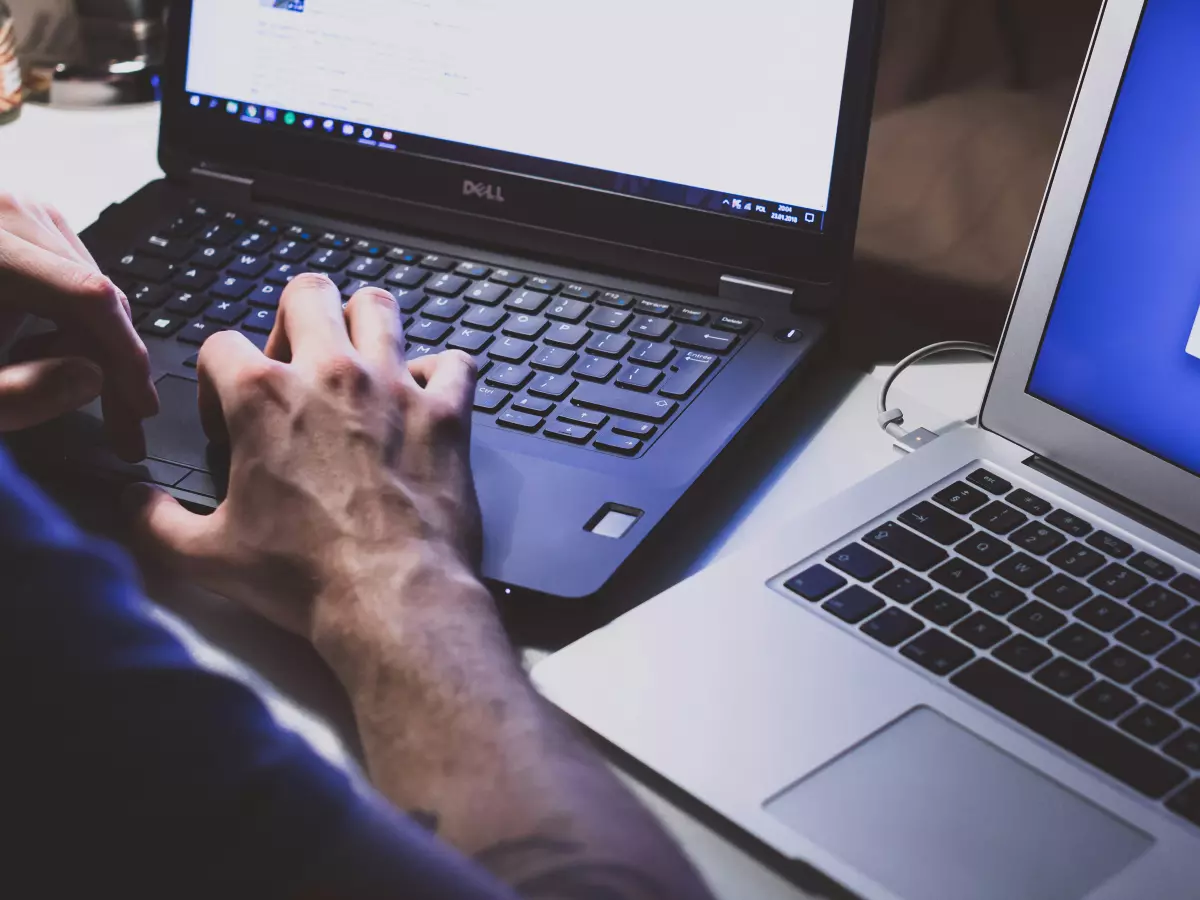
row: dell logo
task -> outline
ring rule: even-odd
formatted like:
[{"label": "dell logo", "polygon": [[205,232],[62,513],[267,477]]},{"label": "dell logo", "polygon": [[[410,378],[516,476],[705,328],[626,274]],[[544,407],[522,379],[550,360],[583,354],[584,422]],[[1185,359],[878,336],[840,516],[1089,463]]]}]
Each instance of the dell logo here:
[{"label": "dell logo", "polygon": [[492,202],[501,203],[505,202],[501,186],[467,180],[463,181],[463,196],[487,200]]}]

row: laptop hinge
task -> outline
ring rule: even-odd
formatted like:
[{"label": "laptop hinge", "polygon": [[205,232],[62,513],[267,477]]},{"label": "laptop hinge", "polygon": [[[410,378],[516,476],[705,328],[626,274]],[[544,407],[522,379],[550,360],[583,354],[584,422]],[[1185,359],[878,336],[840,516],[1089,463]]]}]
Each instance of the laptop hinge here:
[{"label": "laptop hinge", "polygon": [[769,303],[786,307],[790,312],[795,296],[795,289],[784,286],[754,281],[731,275],[723,275],[720,280],[719,295],[721,299],[744,302]]},{"label": "laptop hinge", "polygon": [[205,196],[233,204],[243,204],[253,202],[255,184],[254,179],[230,174],[202,167],[192,167],[191,172],[191,181],[195,188]]}]

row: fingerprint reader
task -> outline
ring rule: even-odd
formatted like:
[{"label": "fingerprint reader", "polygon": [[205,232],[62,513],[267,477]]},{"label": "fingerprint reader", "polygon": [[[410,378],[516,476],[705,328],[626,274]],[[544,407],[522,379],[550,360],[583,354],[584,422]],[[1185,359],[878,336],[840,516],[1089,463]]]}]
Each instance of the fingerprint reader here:
[{"label": "fingerprint reader", "polygon": [[641,510],[637,510],[626,507],[610,504],[602,508],[587,526],[586,530],[601,537],[616,539],[623,538],[644,514]]}]

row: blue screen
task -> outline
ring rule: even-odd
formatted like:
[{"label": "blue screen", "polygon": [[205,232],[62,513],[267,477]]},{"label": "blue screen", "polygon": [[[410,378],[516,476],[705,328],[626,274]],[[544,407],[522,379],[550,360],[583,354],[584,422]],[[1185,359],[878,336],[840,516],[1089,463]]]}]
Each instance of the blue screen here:
[{"label": "blue screen", "polygon": [[1200,350],[1200,4],[1194,0],[1149,0],[1100,160],[1029,386],[1030,393],[1192,472],[1200,473],[1200,361]]}]

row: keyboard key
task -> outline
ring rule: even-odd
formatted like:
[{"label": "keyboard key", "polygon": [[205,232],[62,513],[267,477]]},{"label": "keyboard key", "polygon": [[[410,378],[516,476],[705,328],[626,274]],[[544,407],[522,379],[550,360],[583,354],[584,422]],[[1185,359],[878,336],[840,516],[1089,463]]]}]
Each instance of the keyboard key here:
[{"label": "keyboard key", "polygon": [[1178,709],[1177,713],[1189,722],[1200,727],[1200,697],[1196,697]]},{"label": "keyboard key", "polygon": [[988,498],[985,493],[962,482],[957,482],[934,496],[935,501],[960,515],[969,515],[988,503]]},{"label": "keyboard key", "polygon": [[619,387],[644,392],[652,391],[664,377],[664,373],[657,369],[639,366],[627,366],[615,382]]},{"label": "keyboard key", "polygon": [[583,384],[575,394],[572,403],[587,408],[598,409],[613,415],[642,419],[659,424],[666,422],[679,406],[674,401],[647,396],[613,387],[593,384]]},{"label": "keyboard key", "polygon": [[1052,634],[1064,626],[1068,620],[1064,615],[1044,604],[1033,600],[1008,617],[1008,621],[1015,626],[1035,637],[1044,638]]},{"label": "keyboard key", "polygon": [[512,287],[518,286],[524,282],[526,275],[506,269],[496,269],[491,275],[490,280],[494,282]]},{"label": "keyboard key", "polygon": [[986,610],[997,615],[1006,615],[1025,603],[1027,598],[1022,592],[999,580],[993,579],[970,593],[969,598],[972,602]]},{"label": "keyboard key", "polygon": [[676,321],[696,325],[702,325],[708,320],[708,313],[704,310],[696,308],[686,307],[679,307],[672,316]]},{"label": "keyboard key", "polygon": [[377,280],[390,268],[390,264],[383,258],[360,257],[353,260],[347,272],[351,277],[369,281]]},{"label": "keyboard key", "polygon": [[1133,686],[1133,690],[1142,697],[1163,708],[1172,708],[1191,696],[1195,691],[1188,683],[1172,673],[1162,669],[1155,669],[1144,677]]},{"label": "keyboard key", "polygon": [[497,423],[502,427],[529,433],[535,432],[541,427],[543,420],[539,417],[516,411],[511,408],[502,413],[497,419]]},{"label": "keyboard key", "polygon": [[178,237],[172,237],[160,235],[152,235],[139,243],[135,249],[139,255],[155,257],[169,262],[178,263],[190,257],[195,250],[195,246],[191,242]]},{"label": "keyboard key", "polygon": [[1191,640],[1200,642],[1200,607],[1194,607],[1177,618],[1171,623],[1172,627]]},{"label": "keyboard key", "polygon": [[272,248],[277,240],[276,235],[256,231],[248,234],[236,241],[235,246],[237,251],[248,254],[260,254]]},{"label": "keyboard key", "polygon": [[1136,705],[1137,701],[1132,695],[1108,681],[1100,681],[1090,687],[1076,698],[1076,703],[1107,721],[1111,721],[1126,713]]},{"label": "keyboard key", "polygon": [[569,376],[553,374],[541,374],[530,388],[530,393],[538,397],[558,402],[566,398],[576,386],[577,382]]},{"label": "keyboard key", "polygon": [[1171,716],[1147,704],[1144,704],[1122,719],[1118,725],[1122,730],[1153,746],[1161,743],[1181,728],[1181,723]]},{"label": "keyboard key", "polygon": [[1180,575],[1171,582],[1171,587],[1193,600],[1200,602],[1200,580],[1193,576],[1185,573]]},{"label": "keyboard key", "polygon": [[594,355],[615,358],[621,358],[633,344],[633,339],[622,335],[613,333],[596,334],[587,345],[588,351]]},{"label": "keyboard key", "polygon": [[524,396],[517,400],[513,404],[514,408],[526,413],[543,416],[547,415],[555,409],[554,403],[544,399],[528,396]]},{"label": "keyboard key", "polygon": [[501,337],[494,345],[488,353],[491,358],[500,362],[522,363],[531,355],[535,348],[533,343],[516,338],[508,337]]},{"label": "keyboard key", "polygon": [[827,559],[827,563],[862,582],[872,582],[893,568],[892,563],[860,544],[855,543],[832,555]]},{"label": "keyboard key", "polygon": [[406,265],[415,265],[420,259],[419,255],[403,248],[393,248],[384,256],[388,261],[395,264]]},{"label": "keyboard key", "polygon": [[216,280],[216,275],[212,270],[200,268],[187,268],[180,271],[172,280],[172,284],[183,289],[194,291],[203,291]]},{"label": "keyboard key", "polygon": [[922,537],[892,522],[886,522],[867,535],[863,540],[868,544],[885,555],[919,572],[926,572],[947,559],[949,553]]},{"label": "keyboard key", "polygon": [[874,588],[878,592],[900,604],[908,605],[927,593],[932,589],[932,585],[923,579],[903,569],[897,569],[875,583]]},{"label": "keyboard key", "polygon": [[937,625],[945,627],[950,625],[966,616],[971,612],[970,607],[966,602],[943,591],[939,590],[916,603],[913,607],[914,612]]},{"label": "keyboard key", "polygon": [[1034,516],[1041,517],[1052,511],[1053,507],[1050,503],[1022,489],[1018,489],[1006,497],[1007,502],[1020,509]]},{"label": "keyboard key", "polygon": [[920,633],[925,627],[921,621],[903,610],[895,607],[889,607],[862,626],[861,630],[875,640],[888,647],[896,647]]},{"label": "keyboard key", "polygon": [[1059,574],[1053,576],[1042,583],[1035,589],[1034,594],[1062,610],[1071,610],[1092,596],[1092,592],[1081,584],[1064,575]]},{"label": "keyboard key", "polygon": [[[1200,769],[1200,731],[1193,729],[1188,729],[1171,740],[1162,748],[1165,753],[1191,769]],[[1200,825],[1200,817],[1196,817],[1196,823]]]},{"label": "keyboard key", "polygon": [[665,317],[670,315],[672,310],[671,304],[661,301],[646,299],[639,299],[635,305],[635,311],[642,314],[659,317]]},{"label": "keyboard key", "polygon": [[952,684],[1046,739],[1151,798],[1161,798],[1187,780],[1185,770],[1098,721],[1086,713],[988,660],[979,660],[952,678]]},{"label": "keyboard key", "polygon": [[204,296],[188,292],[181,292],[175,294],[166,304],[165,309],[169,312],[173,312],[185,317],[191,317],[199,314],[207,307],[210,301]]},{"label": "keyboard key", "polygon": [[1027,525],[1010,535],[1009,540],[1019,549],[1038,556],[1044,556],[1052,551],[1057,549],[1067,542],[1066,537],[1061,533],[1047,526],[1035,522]]},{"label": "keyboard key", "polygon": [[475,394],[474,408],[479,411],[493,413],[500,409],[512,396],[510,392],[481,383],[477,386]]},{"label": "keyboard key", "polygon": [[632,317],[631,312],[614,309],[597,309],[587,320],[587,325],[604,330],[617,332],[621,331]]},{"label": "keyboard key", "polygon": [[615,360],[585,355],[574,371],[575,376],[592,381],[601,382],[607,381],[621,367]]},{"label": "keyboard key", "polygon": [[265,281],[269,282],[276,285],[286,285],[303,271],[298,265],[290,263],[279,263],[270,269],[264,277]]},{"label": "keyboard key", "polygon": [[385,280],[387,284],[401,287],[412,288],[420,286],[431,276],[427,270],[414,266],[400,266],[390,273]]},{"label": "keyboard key", "polygon": [[308,258],[314,249],[312,244],[304,241],[292,240],[286,240],[277,246],[271,254],[273,258],[281,262],[298,263]]},{"label": "keyboard key", "polygon": [[510,293],[510,289],[501,285],[489,282],[484,282],[470,287],[465,293],[464,298],[473,303],[477,303],[489,306],[495,306],[503,300]]},{"label": "keyboard key", "polygon": [[493,330],[508,318],[508,313],[496,308],[482,307],[472,307],[462,321],[462,325],[488,330]]},{"label": "keyboard key", "polygon": [[483,330],[463,327],[456,331],[452,337],[447,341],[447,348],[466,352],[472,355],[477,355],[485,350],[494,339],[493,335]]},{"label": "keyboard key", "polygon": [[825,599],[848,584],[847,580],[823,565],[815,565],[796,576],[787,582],[785,586],[790,591],[811,602],[817,602]]},{"label": "keyboard key", "polygon": [[1157,585],[1150,585],[1140,592],[1130,601],[1130,605],[1151,618],[1161,622],[1167,621],[1175,617],[1187,607],[1187,602],[1183,597],[1164,587]]},{"label": "keyboard key", "polygon": [[1075,538],[1085,537],[1093,531],[1093,526],[1076,516],[1060,509],[1048,514],[1046,521],[1053,526]]},{"label": "keyboard key", "polygon": [[1031,587],[1049,576],[1052,570],[1045,564],[1023,553],[1019,553],[1009,557],[995,567],[994,571],[996,575],[1011,582],[1019,587]]},{"label": "keyboard key", "polygon": [[449,272],[457,265],[457,261],[447,257],[436,254],[430,254],[423,257],[420,262],[420,266],[435,272]]},{"label": "keyboard key", "polygon": [[530,289],[547,293],[555,293],[563,287],[562,282],[544,277],[536,276],[528,279],[526,285]]},{"label": "keyboard key", "polygon": [[1124,558],[1133,553],[1133,547],[1125,541],[1103,531],[1098,531],[1087,539],[1087,543],[1093,547],[1117,558]]},{"label": "keyboard key", "polygon": [[1141,676],[1150,669],[1150,664],[1141,657],[1134,654],[1122,647],[1112,647],[1091,663],[1091,667],[1112,680],[1121,684],[1129,684]]},{"label": "keyboard key", "polygon": [[548,328],[550,323],[540,317],[528,315],[515,315],[510,317],[502,330],[504,334],[528,340],[536,340]]},{"label": "keyboard key", "polygon": [[270,259],[265,256],[259,256],[246,254],[237,257],[227,270],[229,274],[252,279],[258,278],[271,267]]},{"label": "keyboard key", "polygon": [[569,350],[551,347],[546,347],[537,353],[530,362],[534,368],[558,373],[563,373],[570,369],[579,358],[577,354]]},{"label": "keyboard key", "polygon": [[744,334],[750,330],[752,324],[750,320],[742,317],[727,315],[722,315],[714,323],[714,327],[721,330],[728,331],[739,334]]},{"label": "keyboard key", "polygon": [[597,289],[577,284],[567,284],[561,291],[561,296],[570,299],[590,302],[595,299],[599,292]]},{"label": "keyboard key", "polygon": [[588,315],[592,308],[588,303],[565,297],[559,297],[551,304],[546,314],[548,318],[569,323],[578,323]]},{"label": "keyboard key", "polygon": [[629,420],[620,419],[615,421],[612,426],[613,432],[619,435],[642,438],[647,439],[653,436],[657,431],[657,427],[648,423]]},{"label": "keyboard key", "polygon": [[1109,595],[1119,599],[1126,599],[1147,585],[1146,578],[1114,562],[1097,573],[1089,580],[1089,584]]},{"label": "keyboard key", "polygon": [[223,327],[207,321],[195,321],[186,325],[179,333],[179,342],[200,347],[214,332],[221,331]]},{"label": "keyboard key", "polygon": [[1012,485],[1007,481],[984,469],[979,469],[967,477],[968,481],[995,495],[1003,495],[1012,490]]},{"label": "keyboard key", "polygon": [[184,326],[187,320],[179,316],[167,314],[151,314],[139,324],[137,330],[143,334],[156,337],[168,337],[173,335]]},{"label": "keyboard key", "polygon": [[608,291],[601,294],[599,301],[603,305],[620,309],[627,309],[631,307],[635,304],[635,300],[632,296],[621,293]]},{"label": "keyboard key", "polygon": [[1155,655],[1174,642],[1175,638],[1169,630],[1146,618],[1139,617],[1116,633],[1117,640],[1136,651],[1148,655]]},{"label": "keyboard key", "polygon": [[711,354],[689,351],[676,363],[677,371],[668,378],[659,393],[666,397],[674,399],[687,399],[718,365],[718,357]]},{"label": "keyboard key", "polygon": [[422,319],[408,329],[405,336],[411,341],[432,345],[441,343],[453,330],[452,326],[446,323]]},{"label": "keyboard key", "polygon": [[583,425],[590,428],[599,429],[608,423],[608,416],[594,411],[575,408],[566,408],[560,411],[559,419],[574,424]]},{"label": "keyboard key", "polygon": [[1017,671],[1024,673],[1030,673],[1043,665],[1053,657],[1051,651],[1041,644],[1024,635],[1017,634],[994,650],[994,656],[999,660]]},{"label": "keyboard key", "polygon": [[943,676],[948,675],[972,660],[975,654],[968,646],[938,631],[930,629],[905,646],[901,652],[905,657],[915,662],[936,675]]},{"label": "keyboard key", "polygon": [[464,300],[442,296],[436,296],[430,298],[423,307],[423,315],[428,318],[449,322],[454,321],[466,311],[467,305]]},{"label": "keyboard key", "polygon": [[987,580],[987,576],[980,570],[963,560],[953,558],[929,574],[932,580],[957,593],[966,593],[975,588]]},{"label": "keyboard key", "polygon": [[276,309],[258,309],[252,311],[241,327],[245,330],[265,334],[270,334],[274,327],[277,315]]},{"label": "keyboard key", "polygon": [[590,440],[594,433],[592,429],[560,421],[546,424],[543,434],[552,438],[579,445],[585,444]]},{"label": "keyboard key", "polygon": [[636,455],[643,448],[643,442],[635,438],[625,437],[617,435],[606,434],[600,436],[594,441],[593,446],[598,449],[622,455],[631,456]]},{"label": "keyboard key", "polygon": [[975,612],[952,629],[954,635],[981,649],[988,649],[1009,637],[1012,633],[1010,628],[985,613]]},{"label": "keyboard key", "polygon": [[1131,620],[1134,616],[1128,609],[1114,601],[1101,595],[1094,598],[1074,613],[1078,619],[1103,632],[1110,633]]},{"label": "keyboard key", "polygon": [[326,248],[320,250],[308,261],[308,265],[314,269],[329,272],[341,271],[351,260],[351,255],[345,251]]},{"label": "keyboard key", "polygon": [[[449,274],[442,274],[433,278],[424,285],[425,293],[446,297],[458,297],[470,283],[467,279],[457,275]],[[530,310],[535,312],[538,310]]]},{"label": "keyboard key", "polygon": [[519,390],[533,377],[533,373],[522,366],[509,364],[502,364],[495,367],[490,371],[487,377],[488,384],[513,390]]},{"label": "keyboard key", "polygon": [[482,264],[467,262],[461,262],[455,269],[456,274],[473,279],[482,279],[487,277],[492,272],[490,268]]},{"label": "keyboard key", "polygon": [[853,585],[822,605],[824,609],[848,624],[858,624],[885,607],[885,602],[875,594],[858,585]]},{"label": "keyboard key", "polygon": [[247,300],[251,305],[268,308],[277,308],[283,290],[280,286],[272,284],[264,284],[259,286],[247,296]]},{"label": "keyboard key", "polygon": [[144,309],[155,309],[161,306],[173,293],[167,285],[148,285],[140,284],[127,291],[127,297],[132,306]]},{"label": "keyboard key", "polygon": [[1035,680],[1063,696],[1072,696],[1093,682],[1094,678],[1088,671],[1068,660],[1061,658],[1056,658],[1036,672],[1034,676]]},{"label": "keyboard key", "polygon": [[209,291],[213,297],[227,300],[238,301],[242,300],[256,287],[253,281],[230,276],[218,280]]},{"label": "keyboard key", "polygon": [[1048,560],[1054,565],[1072,575],[1082,578],[1088,576],[1104,565],[1107,560],[1098,552],[1079,543],[1071,543],[1052,555]]},{"label": "keyboard key", "polygon": [[1134,569],[1157,580],[1167,581],[1175,577],[1178,572],[1173,566],[1146,553],[1140,552],[1129,561],[1129,565]]},{"label": "keyboard key", "polygon": [[629,333],[644,340],[659,341],[666,337],[676,327],[674,323],[666,319],[657,318],[653,316],[639,316],[634,319]]},{"label": "keyboard key", "polygon": [[927,502],[921,502],[916,506],[902,514],[899,518],[901,523],[926,536],[942,544],[951,544],[960,541],[969,535],[973,530],[966,522]]},{"label": "keyboard key", "polygon": [[[633,363],[661,368],[671,361],[677,353],[676,349],[667,344],[639,341],[634,346],[630,352],[629,359]],[[715,363],[717,357],[712,357]]]},{"label": "keyboard key", "polygon": [[546,307],[550,303],[548,295],[532,290],[523,290],[510,297],[505,304],[506,308],[514,311],[531,314],[536,314]]},{"label": "keyboard key", "polygon": [[736,335],[716,331],[697,326],[683,325],[678,328],[672,339],[675,344],[686,348],[722,354],[729,352],[735,346],[739,339]]},{"label": "keyboard key", "polygon": [[987,506],[981,509],[971,517],[971,521],[983,528],[1000,535],[1005,535],[1028,522],[1028,516],[1000,501],[994,501]]},{"label": "keyboard key", "polygon": [[233,256],[232,252],[221,247],[211,246],[200,250],[189,260],[189,264],[194,267],[214,270],[223,268]]},{"label": "keyboard key", "polygon": [[1200,645],[1187,640],[1180,640],[1161,654],[1157,659],[1161,664],[1176,672],[1186,678],[1193,679],[1200,677]]},{"label": "keyboard key", "polygon": [[579,350],[592,335],[591,331],[584,326],[575,324],[564,323],[552,325],[545,338],[546,343],[554,346],[572,350]]},{"label": "keyboard key", "polygon": [[176,273],[176,266],[166,260],[131,254],[123,257],[113,265],[113,271],[140,281],[157,284],[161,284],[171,278]]},{"label": "keyboard key", "polygon": [[225,300],[221,300],[211,305],[204,314],[205,320],[225,325],[237,324],[249,311],[249,306],[244,303],[238,303]]},{"label": "keyboard key", "polygon": [[426,300],[424,292],[420,290],[391,287],[387,289],[394,299],[400,312],[406,314],[414,313]]},{"label": "keyboard key", "polygon": [[1055,635],[1050,641],[1051,645],[1076,661],[1085,661],[1095,656],[1108,647],[1108,641],[1098,633],[1078,623],[1072,623]]},{"label": "keyboard key", "polygon": [[230,244],[238,233],[237,227],[230,223],[218,223],[207,228],[200,234],[199,239],[202,243],[218,246],[224,246]]}]

